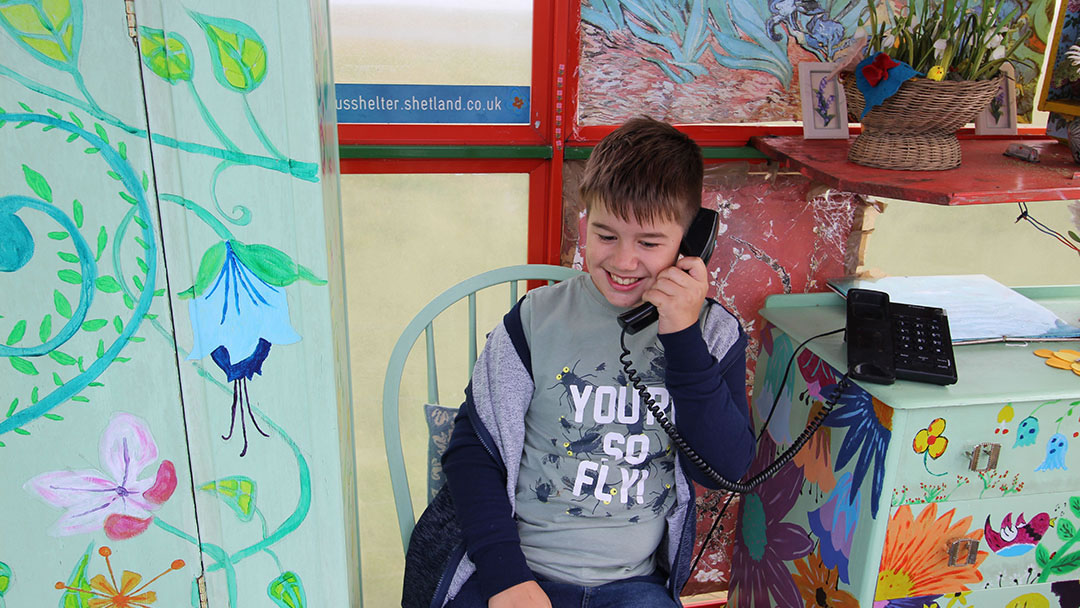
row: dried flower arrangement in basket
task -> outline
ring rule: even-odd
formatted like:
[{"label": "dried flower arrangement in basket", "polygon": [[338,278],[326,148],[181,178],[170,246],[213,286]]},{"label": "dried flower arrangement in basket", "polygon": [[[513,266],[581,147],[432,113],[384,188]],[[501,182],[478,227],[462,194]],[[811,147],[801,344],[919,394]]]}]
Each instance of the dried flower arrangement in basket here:
[{"label": "dried flower arrangement in basket", "polygon": [[889,169],[938,170],[955,168],[961,161],[960,145],[954,133],[978,114],[998,92],[1003,77],[1001,66],[1007,61],[1016,61],[1015,52],[1031,33],[1030,19],[1017,8],[1005,14],[1005,0],[982,3],[965,0],[928,0],[896,11],[888,0],[882,3],[868,0],[862,24],[868,31],[865,54],[852,73],[845,74],[844,83],[849,111],[862,123],[863,131],[850,147],[848,159],[858,164]]}]

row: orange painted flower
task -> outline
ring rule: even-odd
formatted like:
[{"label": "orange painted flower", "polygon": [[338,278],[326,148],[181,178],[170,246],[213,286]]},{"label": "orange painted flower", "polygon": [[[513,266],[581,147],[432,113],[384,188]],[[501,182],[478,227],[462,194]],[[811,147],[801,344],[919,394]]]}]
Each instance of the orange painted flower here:
[{"label": "orange painted flower", "polygon": [[939,458],[946,450],[949,440],[942,435],[946,426],[946,421],[940,417],[931,422],[928,428],[922,429],[917,433],[913,442],[913,448],[916,453],[925,453],[934,459]]},{"label": "orange painted flower", "polygon": [[950,510],[937,518],[937,504],[930,503],[913,519],[910,505],[900,506],[889,522],[879,573],[875,600],[881,600],[952,593],[967,590],[968,585],[983,580],[979,568],[989,553],[978,551],[975,564],[948,565],[948,542],[965,538],[982,541],[983,531],[977,527],[973,530],[969,530],[973,518],[969,516],[952,523],[955,510]]},{"label": "orange painted flower", "polygon": [[122,572],[120,584],[117,584],[110,561],[111,551],[109,547],[103,546],[97,552],[105,558],[109,574],[108,580],[102,573],[95,576],[90,580],[90,590],[71,587],[62,582],[57,582],[55,588],[92,594],[87,603],[88,608],[147,608],[158,599],[154,591],[143,591],[151,584],[169,572],[182,568],[186,563],[182,560],[174,560],[168,569],[139,587],[142,578],[140,574],[126,570]]},{"label": "orange painted flower", "polygon": [[805,604],[805,608],[859,608],[858,601],[850,593],[838,589],[838,574],[836,568],[827,568],[822,561],[819,550],[803,559],[794,562],[797,572],[793,577],[794,581]]},{"label": "orange painted flower", "polygon": [[[794,459],[795,465],[803,468],[806,480],[818,485],[821,491],[826,494],[832,491],[836,484],[836,478],[832,466],[832,457],[830,452],[831,442],[831,433],[829,428],[823,426],[814,433],[803,449],[796,453]],[[807,421],[813,420],[824,407],[821,402],[814,400]]]}]

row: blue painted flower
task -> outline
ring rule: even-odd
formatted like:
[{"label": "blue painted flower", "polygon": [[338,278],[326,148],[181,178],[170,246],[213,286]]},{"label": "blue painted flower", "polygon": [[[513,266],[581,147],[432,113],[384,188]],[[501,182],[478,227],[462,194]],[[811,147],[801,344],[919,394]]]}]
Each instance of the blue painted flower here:
[{"label": "blue painted flower", "polygon": [[193,298],[189,304],[189,313],[194,336],[194,345],[188,359],[195,360],[209,355],[233,385],[232,421],[229,432],[223,439],[231,438],[237,418],[238,405],[244,444],[241,456],[247,452],[245,412],[260,433],[269,436],[257,425],[248,394],[247,381],[262,373],[262,366],[274,344],[283,345],[299,341],[300,337],[291,325],[284,286],[301,279],[317,284],[325,284],[307,269],[296,264],[282,251],[263,245],[246,245],[234,239],[215,244],[203,255],[194,286],[180,294],[180,298]]},{"label": "blue painted flower", "polygon": [[810,529],[820,539],[821,559],[827,569],[837,568],[839,579],[845,583],[849,583],[848,565],[861,501],[857,486],[853,499],[851,495],[852,485],[852,473],[844,473],[840,478],[837,485],[822,506],[808,514]]},{"label": "blue painted flower", "polygon": [[[841,394],[838,404],[843,404],[829,414],[824,421],[824,425],[834,428],[847,428],[834,465],[834,470],[838,472],[858,454],[854,471],[854,481],[849,492],[849,501],[853,502],[867,472],[873,466],[871,501],[872,518],[876,516],[883,487],[886,453],[891,434],[892,410],[865,391],[857,387],[852,387]],[[834,386],[822,388],[822,394],[833,394]]]},{"label": "blue painted flower", "polygon": [[1064,460],[1066,454],[1068,450],[1068,444],[1067,439],[1062,433],[1055,433],[1049,440],[1046,446],[1046,453],[1044,461],[1034,471],[1041,471],[1058,469],[1067,470]]},{"label": "blue painted flower", "polygon": [[1038,436],[1039,430],[1039,420],[1032,416],[1028,416],[1020,422],[1017,431],[1014,447],[1022,447],[1034,445]]}]

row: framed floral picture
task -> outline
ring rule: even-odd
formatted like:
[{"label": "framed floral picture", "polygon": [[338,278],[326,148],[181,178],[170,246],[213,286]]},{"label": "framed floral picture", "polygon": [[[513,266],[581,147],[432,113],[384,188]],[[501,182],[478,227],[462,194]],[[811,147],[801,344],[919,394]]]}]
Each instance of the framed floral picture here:
[{"label": "framed floral picture", "polygon": [[1040,110],[1059,113],[1071,117],[1080,116],[1080,51],[1070,51],[1073,46],[1080,46],[1080,6],[1075,2],[1061,2],[1050,36],[1050,41],[1047,47],[1046,71],[1040,92],[1037,106]]},{"label": "framed floral picture", "polygon": [[997,94],[975,119],[975,129],[976,135],[1015,135],[1017,130],[1016,79],[1015,70],[1011,64],[1007,62],[1001,66],[1001,71],[1005,74],[1005,78]]},{"label": "framed floral picture", "polygon": [[799,63],[800,92],[802,109],[803,133],[805,139],[847,139],[849,135],[846,100],[839,78],[827,78],[836,67],[837,63],[823,62],[803,62]]}]

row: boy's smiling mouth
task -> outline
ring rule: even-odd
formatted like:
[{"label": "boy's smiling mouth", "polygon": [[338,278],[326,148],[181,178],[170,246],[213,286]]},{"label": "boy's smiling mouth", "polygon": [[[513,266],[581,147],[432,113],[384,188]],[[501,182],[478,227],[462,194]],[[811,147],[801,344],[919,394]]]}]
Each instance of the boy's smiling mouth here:
[{"label": "boy's smiling mouth", "polygon": [[623,277],[610,272],[607,273],[610,280],[616,288],[630,288],[634,286],[642,280],[640,277]]}]

